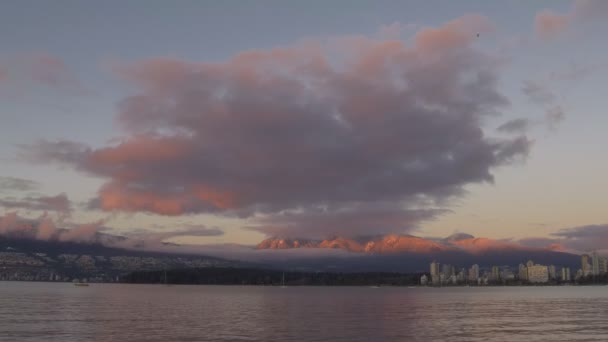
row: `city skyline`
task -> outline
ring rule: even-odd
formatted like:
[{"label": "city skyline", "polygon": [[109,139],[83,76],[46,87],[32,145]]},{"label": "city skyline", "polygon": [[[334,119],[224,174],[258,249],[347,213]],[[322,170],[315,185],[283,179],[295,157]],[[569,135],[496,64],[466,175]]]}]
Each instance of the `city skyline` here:
[{"label": "city skyline", "polygon": [[28,229],[40,240],[86,241],[102,233],[160,245],[164,242],[210,246],[254,246],[270,237],[317,240],[369,236],[417,236],[430,240],[466,233],[499,245],[507,244],[583,253],[608,254],[608,213],[606,206],[608,161],[602,157],[608,144],[602,89],[608,73],[608,49],[602,43],[608,28],[608,2],[593,0],[527,2],[507,5],[482,1],[412,3],[387,1],[381,5],[359,2],[300,5],[265,0],[259,4],[186,2],[178,9],[161,1],[97,4],[61,0],[52,4],[24,1],[5,3],[0,14],[0,36],[3,42],[0,65],[0,235]]},{"label": "city skyline", "polygon": [[[519,263],[517,270],[512,270],[510,265],[491,266],[486,263],[482,269],[478,264],[474,264],[469,268],[462,268],[458,270],[455,266],[448,264],[442,264],[437,261],[430,263],[428,273],[421,276],[420,285],[431,285],[435,286],[450,285],[471,285],[505,284],[516,285],[557,283],[586,282],[608,275],[608,259],[593,252],[591,256],[587,254],[581,255],[581,267],[572,274],[570,266],[558,265],[541,265],[529,259],[525,264]],[[591,257],[592,264],[588,263]]]}]

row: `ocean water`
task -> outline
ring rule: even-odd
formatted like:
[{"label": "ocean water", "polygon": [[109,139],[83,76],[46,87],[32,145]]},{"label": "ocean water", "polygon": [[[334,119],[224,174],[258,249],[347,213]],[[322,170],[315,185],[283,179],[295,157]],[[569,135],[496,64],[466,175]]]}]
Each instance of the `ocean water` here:
[{"label": "ocean water", "polygon": [[93,284],[86,288],[63,283],[0,282],[0,341],[314,341],[608,341],[608,286],[586,287],[490,287],[483,288],[316,287],[167,286],[157,285]]}]

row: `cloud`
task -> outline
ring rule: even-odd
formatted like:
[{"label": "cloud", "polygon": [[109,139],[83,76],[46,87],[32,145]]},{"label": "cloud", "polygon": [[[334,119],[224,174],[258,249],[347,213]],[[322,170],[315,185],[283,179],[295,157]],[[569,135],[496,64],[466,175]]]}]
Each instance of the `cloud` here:
[{"label": "cloud", "polygon": [[605,20],[608,16],[608,3],[603,0],[575,0],[570,10],[566,13],[561,14],[550,10],[543,10],[536,15],[534,26],[536,36],[541,39],[553,39],[563,34],[569,30],[575,25],[580,25],[595,21]]},{"label": "cloud", "polygon": [[6,198],[0,199],[0,206],[9,209],[21,209],[41,211],[54,211],[62,213],[69,213],[71,210],[71,204],[66,194],[63,193],[55,196],[28,196],[20,199],[12,198]]},{"label": "cloud", "polygon": [[30,191],[38,189],[40,187],[39,183],[34,181],[20,178],[12,177],[6,177],[0,176],[0,192],[5,191]]},{"label": "cloud", "polygon": [[140,230],[129,233],[127,237],[132,240],[137,241],[137,245],[144,244],[148,245],[151,243],[159,243],[172,238],[185,236],[208,237],[221,236],[225,234],[224,231],[216,227],[207,227],[203,225],[189,225],[184,228],[176,230],[166,231],[160,231]]},{"label": "cloud", "polygon": [[46,53],[32,53],[23,55],[8,57],[10,58],[0,59],[0,85],[5,86],[5,92],[9,91],[18,96],[23,96],[26,91],[36,87],[45,87],[68,92],[73,94],[82,93],[84,89],[76,76],[60,58]]},{"label": "cloud", "polygon": [[554,250],[578,253],[588,253],[595,250],[604,254],[608,254],[608,224],[599,224],[597,225],[590,225],[561,229],[556,232],[552,233],[550,237],[534,237],[522,239],[517,242],[521,244],[532,247],[546,248]]},{"label": "cloud", "polygon": [[[334,222],[333,231],[349,232],[351,220],[355,209],[375,218],[389,211],[394,227],[389,229],[385,223],[368,220],[369,229],[403,231],[415,226],[417,221],[432,219],[449,199],[462,195],[466,184],[494,181],[492,170],[527,155],[531,142],[524,136],[502,138],[486,136],[481,123],[486,116],[498,113],[510,104],[498,90],[499,60],[474,48],[476,33],[492,31],[492,26],[484,17],[469,15],[447,23],[441,27],[420,29],[409,46],[404,41],[359,36],[309,42],[288,47],[242,52],[221,63],[199,62],[155,58],[115,67],[117,74],[135,86],[136,93],[120,101],[117,119],[127,133],[127,137],[116,145],[94,148],[70,141],[43,141],[22,147],[22,157],[43,162],[57,162],[106,180],[90,206],[108,211],[147,212],[171,216],[198,213],[263,217],[264,231],[276,233],[309,229],[307,224],[287,223],[286,218],[318,223],[312,230],[315,234],[328,227],[320,221]],[[354,234],[364,230],[362,223],[351,227]],[[390,209],[377,203],[396,203]],[[325,207],[328,213],[318,214]]]},{"label": "cloud", "polygon": [[504,123],[500,125],[497,129],[497,131],[505,133],[524,133],[526,132],[528,128],[530,123],[528,119],[522,118],[517,118],[512,120],[511,120]]},{"label": "cloud", "polygon": [[[560,105],[556,105],[555,102],[556,97],[554,95],[547,87],[533,81],[524,81],[524,85],[522,88],[522,92],[533,102],[539,105],[545,106],[545,116],[543,121],[547,126],[548,129],[553,130],[557,128],[558,124],[564,120],[566,115],[563,109]],[[515,124],[513,120],[510,123]],[[512,128],[514,127],[506,126],[508,128]]]},{"label": "cloud", "polygon": [[589,252],[593,250],[608,252],[608,228],[608,224],[601,224],[597,225],[590,225],[563,229],[551,235],[561,238],[561,244],[569,248],[583,252]]},{"label": "cloud", "polygon": [[16,212],[12,212],[0,217],[0,235],[10,237],[26,238],[38,240],[51,241],[62,241],[98,243],[109,242],[105,240],[112,240],[110,235],[99,233],[107,229],[104,225],[107,220],[99,220],[94,222],[82,224],[73,223],[68,224],[69,228],[59,228],[54,221],[49,215],[45,214],[35,219],[29,219],[21,217]]},{"label": "cloud", "polygon": [[331,236],[342,236],[346,234],[350,236],[383,235],[391,233],[404,233],[414,230],[420,222],[432,219],[447,211],[439,209],[407,209],[395,204],[357,204],[338,208],[318,208],[294,211],[288,211],[262,217],[258,217],[253,220],[255,225],[249,227],[249,229],[261,232],[269,236],[322,239]]},{"label": "cloud", "polygon": [[568,15],[558,14],[556,12],[549,10],[544,10],[536,15],[535,22],[535,29],[536,35],[540,38],[544,39],[548,39],[553,38],[560,34],[567,29],[570,23],[570,19]]}]

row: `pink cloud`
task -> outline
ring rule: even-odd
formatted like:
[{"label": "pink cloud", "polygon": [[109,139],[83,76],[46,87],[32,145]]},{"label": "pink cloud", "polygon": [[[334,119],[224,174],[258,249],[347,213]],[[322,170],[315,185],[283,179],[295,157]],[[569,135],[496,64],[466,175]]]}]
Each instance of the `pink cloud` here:
[{"label": "pink cloud", "polygon": [[[495,58],[475,48],[476,33],[492,31],[492,25],[482,16],[469,15],[438,27],[419,30],[411,45],[399,40],[357,36],[272,49],[244,51],[220,63],[171,59],[151,59],[114,67],[115,71],[134,86],[135,93],[120,101],[117,119],[128,135],[118,144],[95,148],[68,141],[40,142],[23,148],[29,159],[58,162],[106,180],[91,206],[102,210],[139,211],[168,215],[210,212],[218,214],[263,217],[257,230],[272,233],[329,232],[360,234],[365,231],[400,232],[414,229],[419,222],[433,218],[448,200],[463,195],[466,184],[494,181],[492,170],[527,155],[530,143],[524,135],[505,138],[487,137],[480,125],[484,118],[499,112],[510,103],[498,89],[499,68]],[[367,219],[354,220],[356,210],[366,214]],[[385,222],[376,218],[387,214],[391,221]]]},{"label": "pink cloud", "polygon": [[545,39],[553,38],[565,31],[568,27],[570,23],[570,19],[568,15],[564,15],[558,14],[550,10],[545,10],[539,13],[538,13],[535,19],[535,31],[538,37]]},{"label": "pink cloud", "polygon": [[56,222],[47,213],[35,219],[29,219],[19,216],[16,211],[0,216],[0,235],[9,237],[24,238],[48,241],[52,240],[78,242],[104,242],[104,235],[99,232],[108,229],[102,225],[108,221],[104,219],[94,222],[81,224],[77,223],[66,223],[67,228],[63,228],[57,227]]},{"label": "pink cloud", "polygon": [[575,25],[581,25],[593,21],[605,20],[608,16],[608,2],[601,0],[575,0],[570,10],[566,13],[560,14],[550,10],[544,10],[537,14],[534,22],[536,36],[542,39],[549,39],[554,38],[564,33],[569,30]]}]

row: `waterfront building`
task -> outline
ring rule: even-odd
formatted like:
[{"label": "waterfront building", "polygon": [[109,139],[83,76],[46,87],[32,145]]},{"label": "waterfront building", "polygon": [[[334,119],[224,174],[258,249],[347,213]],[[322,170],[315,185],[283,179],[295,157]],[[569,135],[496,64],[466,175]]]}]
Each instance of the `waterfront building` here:
[{"label": "waterfront building", "polygon": [[442,272],[446,278],[447,278],[451,277],[454,273],[454,267],[451,265],[447,264],[443,264],[442,267]]},{"label": "waterfront building", "polygon": [[599,274],[602,275],[607,274],[608,272],[608,261],[607,259],[603,257],[599,257]]},{"label": "waterfront building", "polygon": [[500,279],[504,281],[511,281],[515,279],[515,274],[509,269],[504,269],[500,274]]},{"label": "waterfront building", "polygon": [[556,267],[553,265],[549,265],[548,268],[548,275],[550,280],[553,280],[557,278]]},{"label": "waterfront building", "polygon": [[479,280],[479,267],[477,264],[473,264],[469,270],[469,281],[476,282]]},{"label": "waterfront building", "polygon": [[493,281],[500,281],[500,268],[497,266],[492,266],[491,274],[490,279]]},{"label": "waterfront building", "polygon": [[533,283],[544,283],[548,282],[549,278],[548,266],[540,265],[537,264],[532,266],[527,267],[528,271],[528,281],[532,282]]},{"label": "waterfront building", "polygon": [[430,264],[430,269],[431,281],[433,285],[439,285],[441,284],[440,271],[439,272],[440,265],[438,262],[434,261]]},{"label": "waterfront building", "polygon": [[519,265],[518,272],[518,276],[520,280],[527,280],[527,269],[526,265],[520,264]]},{"label": "waterfront building", "polygon": [[566,267],[563,267],[562,270],[562,275],[561,280],[565,282],[567,282],[571,281],[570,268]]},{"label": "waterfront building", "polygon": [[428,283],[428,277],[426,275],[422,275],[421,280],[420,278],[420,283],[422,286],[426,286]]},{"label": "waterfront building", "polygon": [[590,259],[588,254],[583,254],[581,257],[581,266],[582,274],[585,276],[589,274],[590,274],[591,270],[590,269],[589,259]]},{"label": "waterfront building", "polygon": [[430,272],[431,276],[435,276],[436,275],[438,276],[440,272],[439,269],[440,264],[438,262],[434,261],[430,264]]},{"label": "waterfront building", "polygon": [[596,251],[593,251],[592,256],[591,254],[592,262],[592,268],[591,273],[593,276],[597,276],[600,275],[599,260],[599,256],[598,256]]}]

